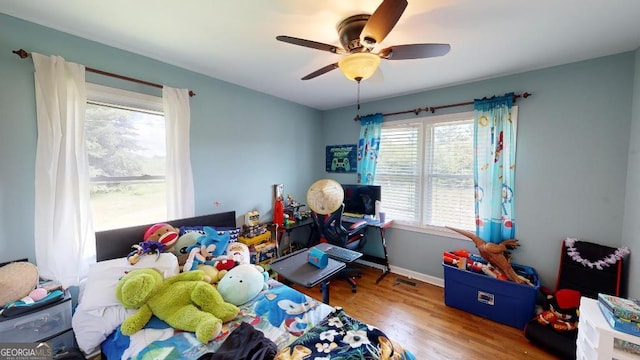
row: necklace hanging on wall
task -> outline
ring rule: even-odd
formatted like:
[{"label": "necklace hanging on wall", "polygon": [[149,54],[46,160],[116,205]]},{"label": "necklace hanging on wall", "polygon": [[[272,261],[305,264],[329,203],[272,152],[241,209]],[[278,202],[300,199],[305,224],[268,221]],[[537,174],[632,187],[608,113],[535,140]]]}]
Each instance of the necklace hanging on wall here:
[{"label": "necklace hanging on wall", "polygon": [[574,245],[579,240],[575,238],[567,238],[564,242],[567,250],[567,254],[576,262],[581,264],[586,267],[593,268],[600,270],[615,264],[626,256],[630,253],[628,247],[621,247],[617,248],[614,252],[596,261],[592,261],[588,259],[583,258],[578,250]]}]

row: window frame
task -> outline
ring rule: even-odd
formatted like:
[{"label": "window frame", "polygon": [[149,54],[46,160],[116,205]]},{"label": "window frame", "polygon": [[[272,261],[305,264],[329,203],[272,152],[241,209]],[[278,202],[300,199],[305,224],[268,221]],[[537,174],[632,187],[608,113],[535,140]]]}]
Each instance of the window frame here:
[{"label": "window frame", "polygon": [[[116,108],[162,116],[164,117],[164,101],[162,97],[96,84],[87,82],[86,85],[86,100],[87,104],[91,104],[108,107],[116,107]],[[163,176],[154,176],[148,175],[116,177],[90,177],[87,182],[90,187],[97,182],[121,182],[149,180],[163,180],[166,184],[166,174]]]},{"label": "window frame", "polygon": [[[430,158],[434,158],[430,148],[432,139],[428,131],[429,127],[439,123],[470,122],[473,124],[474,118],[474,111],[466,111],[460,112],[406,119],[394,120],[386,121],[382,123],[383,128],[387,126],[418,125],[421,139],[418,151],[420,154],[419,164],[416,164],[416,174],[419,174],[417,194],[420,199],[417,209],[420,213],[418,225],[408,224],[395,221],[392,227],[394,228],[433,235],[468,240],[468,239],[441,226],[425,224],[421,225],[426,215],[427,207],[427,202],[430,198],[427,192],[428,185],[427,181],[434,177],[430,173],[430,167],[433,161],[426,162]],[[473,173],[471,177],[473,181]]]},{"label": "window frame", "polygon": [[120,107],[127,108],[131,110],[143,111],[147,111],[164,114],[163,103],[163,98],[161,97],[126,90],[87,82],[86,87],[87,102],[108,106],[116,104]]}]

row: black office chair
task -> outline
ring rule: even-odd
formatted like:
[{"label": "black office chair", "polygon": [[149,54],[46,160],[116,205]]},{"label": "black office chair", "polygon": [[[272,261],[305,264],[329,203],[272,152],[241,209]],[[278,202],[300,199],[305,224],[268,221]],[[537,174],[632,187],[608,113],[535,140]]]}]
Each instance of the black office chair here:
[{"label": "black office chair", "polygon": [[[324,215],[313,212],[310,213],[314,221],[314,230],[316,233],[316,240],[320,242],[326,242],[341,247],[360,252],[366,243],[367,235],[367,223],[363,221],[354,224],[342,222],[342,217],[344,210],[344,204],[342,204],[339,209],[330,214]],[[350,284],[354,293],[357,291],[357,285],[355,279],[362,276],[362,270],[357,268],[347,267],[339,275]]]}]

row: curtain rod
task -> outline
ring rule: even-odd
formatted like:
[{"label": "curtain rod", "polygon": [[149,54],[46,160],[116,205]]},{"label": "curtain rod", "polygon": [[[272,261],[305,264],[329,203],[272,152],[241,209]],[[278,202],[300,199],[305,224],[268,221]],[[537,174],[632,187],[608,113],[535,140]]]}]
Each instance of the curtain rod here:
[{"label": "curtain rod", "polygon": [[[471,101],[467,102],[457,103],[452,104],[442,105],[430,107],[418,108],[414,109],[390,113],[386,113],[382,114],[383,117],[396,115],[409,113],[413,113],[417,115],[421,112],[425,111],[426,112],[428,111],[432,113],[439,109],[455,107],[463,106],[468,105],[473,105],[475,101]],[[526,92],[522,94],[517,94],[513,95],[513,101],[515,102],[518,97],[527,98],[532,94],[530,93]],[[360,116],[356,116],[353,121],[359,121],[361,117]]]},{"label": "curtain rod", "polygon": [[[129,77],[96,69],[88,67],[85,67],[85,71],[86,71],[102,75],[116,78],[136,83],[158,88],[162,89],[163,85],[150,82]],[[17,54],[22,60],[30,56],[30,53],[29,53],[23,49],[17,50],[12,50],[12,53]],[[192,97],[196,95],[192,90],[189,90],[189,96]]]}]

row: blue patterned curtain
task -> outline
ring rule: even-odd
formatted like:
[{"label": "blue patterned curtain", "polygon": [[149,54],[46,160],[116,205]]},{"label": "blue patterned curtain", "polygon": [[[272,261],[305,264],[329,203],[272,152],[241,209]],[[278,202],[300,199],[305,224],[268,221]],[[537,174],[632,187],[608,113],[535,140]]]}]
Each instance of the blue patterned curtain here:
[{"label": "blue patterned curtain", "polygon": [[516,132],[515,118],[510,117],[513,103],[513,92],[500,97],[474,101],[474,166],[475,200],[476,234],[485,241],[496,243],[515,237],[515,227],[516,223],[514,214],[515,182]]},{"label": "blue patterned curtain", "polygon": [[375,173],[379,149],[380,143],[380,138],[383,116],[379,113],[372,115],[368,115],[360,119],[361,126],[357,152],[357,182],[361,184],[373,184],[375,177]]}]

